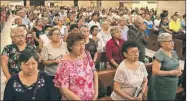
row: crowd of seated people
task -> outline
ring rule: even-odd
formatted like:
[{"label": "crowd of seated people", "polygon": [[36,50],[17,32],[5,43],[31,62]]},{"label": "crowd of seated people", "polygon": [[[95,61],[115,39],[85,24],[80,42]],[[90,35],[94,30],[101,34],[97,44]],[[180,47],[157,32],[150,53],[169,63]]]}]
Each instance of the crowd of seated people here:
[{"label": "crowd of seated people", "polygon": [[[173,50],[174,44],[172,40],[172,36],[185,34],[186,25],[185,22],[185,15],[181,16],[177,12],[171,16],[171,19],[168,19],[168,11],[164,11],[160,14],[158,14],[152,9],[145,8],[130,10],[132,9],[122,8],[98,9],[94,7],[81,8],[77,7],[65,7],[67,6],[57,7],[34,6],[28,7],[16,6],[13,10],[16,16],[14,18],[12,23],[10,36],[12,40],[12,43],[4,47],[1,56],[2,69],[7,81],[4,94],[4,100],[88,100],[97,100],[100,93],[99,88],[97,69],[99,54],[104,52],[108,67],[117,69],[114,78],[114,84],[113,91],[111,95],[111,100],[140,100],[144,99],[153,100],[175,100],[176,92],[178,84],[179,78],[182,74],[182,71],[179,66],[179,59],[175,51]],[[147,93],[148,75],[144,62],[146,62],[145,49],[151,35],[152,34],[157,34],[160,48],[156,53],[153,59],[152,71],[153,73],[149,84],[149,88]],[[135,96],[137,86],[142,88],[139,95]]]}]

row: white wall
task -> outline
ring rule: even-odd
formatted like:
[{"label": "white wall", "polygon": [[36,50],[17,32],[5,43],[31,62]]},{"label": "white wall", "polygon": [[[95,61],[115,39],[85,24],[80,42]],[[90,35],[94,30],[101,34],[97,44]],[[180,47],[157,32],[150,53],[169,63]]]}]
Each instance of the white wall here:
[{"label": "white wall", "polygon": [[147,6],[150,10],[151,8],[156,9],[157,7],[157,2],[155,3],[149,3],[146,1],[135,1],[137,2],[141,2],[139,3],[133,3],[132,6],[133,10],[136,6],[137,8],[146,7]]},{"label": "white wall", "polygon": [[9,0],[5,1],[7,0],[2,0],[1,2],[0,0],[0,4],[3,5],[24,5],[24,4],[23,0],[20,0],[18,1],[19,0],[13,1],[14,0],[8,1]]},{"label": "white wall", "polygon": [[162,12],[163,8],[164,9],[169,11],[169,16],[173,15],[175,12],[178,12],[183,15],[185,12],[185,3],[186,5],[185,1],[179,1],[175,0],[177,1],[158,1],[158,13]]}]

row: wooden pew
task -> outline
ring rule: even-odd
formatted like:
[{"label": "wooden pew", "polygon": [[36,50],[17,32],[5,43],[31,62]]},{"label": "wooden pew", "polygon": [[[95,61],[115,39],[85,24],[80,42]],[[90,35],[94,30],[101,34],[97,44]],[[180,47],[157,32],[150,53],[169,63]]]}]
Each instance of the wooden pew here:
[{"label": "wooden pew", "polygon": [[[112,87],[113,85],[114,80],[113,82],[113,80],[115,75],[116,69],[108,69],[104,70],[99,70],[98,72],[99,86],[101,86],[105,88],[108,87]],[[104,97],[97,99],[100,100],[104,100],[108,101],[109,100],[113,100],[109,97],[111,96],[104,96]],[[112,88],[111,91],[109,92],[112,92]]]},{"label": "wooden pew", "polygon": [[174,43],[174,48],[176,51],[179,58],[180,59],[182,60],[183,58],[183,53],[182,55],[183,51],[183,41],[178,39],[173,39]]}]

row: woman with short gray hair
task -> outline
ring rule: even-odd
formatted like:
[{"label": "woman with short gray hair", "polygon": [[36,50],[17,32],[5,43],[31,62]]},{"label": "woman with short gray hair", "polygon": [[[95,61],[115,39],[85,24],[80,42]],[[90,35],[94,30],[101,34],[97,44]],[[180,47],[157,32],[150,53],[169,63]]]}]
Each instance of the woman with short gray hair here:
[{"label": "woman with short gray hair", "polygon": [[121,53],[121,49],[122,45],[124,42],[123,38],[122,40],[121,37],[121,31],[120,27],[114,26],[116,27],[111,28],[110,32],[112,37],[106,44],[106,55],[107,59],[111,66],[117,68],[118,66],[124,58],[122,54]]},{"label": "woman with short gray hair", "polygon": [[172,39],[172,35],[168,33],[161,33],[158,37],[158,41],[160,45],[160,48],[156,53],[154,57],[152,68],[152,74],[148,92],[148,100],[167,100],[174,101],[175,99],[179,76],[183,73],[182,72],[179,65],[179,58],[177,55],[176,51],[173,50],[174,46],[173,40]]},{"label": "woman with short gray hair", "polygon": [[26,49],[35,49],[35,47],[31,46],[26,44],[26,40],[25,40],[27,32],[23,27],[17,27],[13,29],[12,30],[11,36],[12,40],[12,44],[5,46],[2,53],[1,58],[1,63],[3,64],[1,64],[3,72],[7,80],[13,75],[14,75],[21,71],[19,62],[18,58],[20,54],[20,52],[25,50]]}]

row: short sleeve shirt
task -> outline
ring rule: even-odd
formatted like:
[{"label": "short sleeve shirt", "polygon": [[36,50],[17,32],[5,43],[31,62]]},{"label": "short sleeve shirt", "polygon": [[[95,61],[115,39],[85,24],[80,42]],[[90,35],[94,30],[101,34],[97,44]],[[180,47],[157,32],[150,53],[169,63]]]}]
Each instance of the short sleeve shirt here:
[{"label": "short sleeve shirt", "polygon": [[[8,65],[9,73],[12,75],[16,74],[20,71],[21,71],[20,67],[19,60],[18,60],[21,53],[22,52],[18,50],[20,49],[14,44],[10,44],[10,45],[5,46],[3,50],[2,55],[6,55],[9,59],[8,60]],[[32,46],[28,45],[24,48],[27,49],[32,49],[36,50],[36,48]]]},{"label": "short sleeve shirt", "polygon": [[[133,96],[136,90],[136,87],[141,86],[141,85],[143,82],[144,77],[147,77],[148,75],[147,71],[143,62],[139,62],[139,66],[137,70],[134,71],[128,68],[124,62],[121,62],[121,63],[117,69],[116,72],[114,79],[114,81],[120,83],[121,87],[120,87],[122,91],[127,93],[131,96]],[[111,98],[114,100],[128,100],[126,99],[125,99],[113,91],[111,95]]]}]

